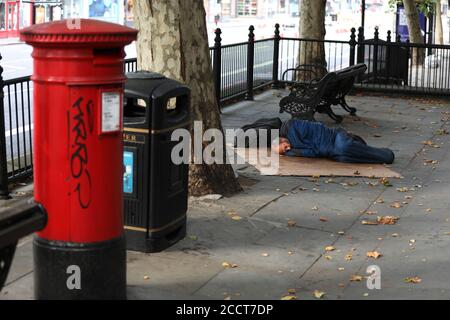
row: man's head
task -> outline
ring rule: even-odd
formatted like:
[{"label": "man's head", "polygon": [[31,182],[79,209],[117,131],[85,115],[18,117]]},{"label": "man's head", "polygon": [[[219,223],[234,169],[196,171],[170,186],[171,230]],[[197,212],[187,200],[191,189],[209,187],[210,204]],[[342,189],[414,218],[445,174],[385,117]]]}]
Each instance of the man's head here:
[{"label": "man's head", "polygon": [[291,149],[291,145],[288,139],[280,136],[278,146],[276,144],[273,149],[273,150],[278,153],[282,155],[283,155],[288,151]]}]

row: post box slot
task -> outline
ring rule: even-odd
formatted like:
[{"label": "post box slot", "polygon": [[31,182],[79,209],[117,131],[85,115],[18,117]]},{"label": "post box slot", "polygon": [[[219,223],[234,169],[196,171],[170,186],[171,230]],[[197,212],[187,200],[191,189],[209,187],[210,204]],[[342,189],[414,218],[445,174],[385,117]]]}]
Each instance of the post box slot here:
[{"label": "post box slot", "polygon": [[120,55],[122,53],[122,49],[120,48],[94,48],[93,51],[94,56],[99,56],[103,57],[114,56]]}]

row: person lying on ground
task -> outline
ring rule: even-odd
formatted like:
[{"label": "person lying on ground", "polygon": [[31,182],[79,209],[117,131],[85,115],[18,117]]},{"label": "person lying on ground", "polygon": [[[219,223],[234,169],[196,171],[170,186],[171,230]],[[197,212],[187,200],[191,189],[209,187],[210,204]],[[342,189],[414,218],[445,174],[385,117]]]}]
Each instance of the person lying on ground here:
[{"label": "person lying on ground", "polygon": [[279,145],[275,147],[275,151],[282,155],[318,158],[329,158],[339,162],[356,163],[389,164],[393,163],[395,156],[393,152],[387,148],[377,148],[369,146],[361,137],[352,134],[341,128],[327,128],[323,123],[294,119],[283,122],[280,131]]}]

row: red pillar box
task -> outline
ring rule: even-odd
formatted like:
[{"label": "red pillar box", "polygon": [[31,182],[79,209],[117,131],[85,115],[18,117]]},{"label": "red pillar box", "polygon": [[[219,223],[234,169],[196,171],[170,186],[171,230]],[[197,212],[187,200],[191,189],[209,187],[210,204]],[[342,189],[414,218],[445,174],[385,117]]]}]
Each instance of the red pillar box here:
[{"label": "red pillar box", "polygon": [[126,299],[126,256],[123,232],[123,204],[122,194],[123,172],[122,111],[123,88],[126,78],[124,74],[124,46],[136,39],[137,31],[123,26],[94,20],[81,19],[76,22],[65,20],[31,26],[21,31],[21,39],[33,46],[34,72],[32,78],[34,85],[34,164],[35,200],[46,208],[48,215],[48,226],[36,236],[34,243],[35,283],[35,294],[37,299]]}]

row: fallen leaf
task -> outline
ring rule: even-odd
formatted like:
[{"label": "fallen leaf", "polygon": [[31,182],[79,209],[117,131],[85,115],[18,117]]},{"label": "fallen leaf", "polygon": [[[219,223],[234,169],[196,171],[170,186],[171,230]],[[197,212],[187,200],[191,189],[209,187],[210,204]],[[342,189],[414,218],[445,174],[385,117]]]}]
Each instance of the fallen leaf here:
[{"label": "fallen leaf", "polygon": [[416,284],[421,282],[422,280],[422,279],[416,276],[414,277],[408,277],[403,280],[407,283],[412,283]]},{"label": "fallen leaf", "polygon": [[408,192],[409,190],[410,189],[406,187],[403,187],[395,189],[399,192]]},{"label": "fallen leaf", "polygon": [[403,205],[399,202],[395,202],[391,204],[390,207],[395,208],[401,208],[402,206]]},{"label": "fallen leaf", "polygon": [[290,227],[294,227],[298,224],[297,223],[296,221],[291,219],[292,220],[288,220],[288,226]]},{"label": "fallen leaf", "polygon": [[150,278],[150,277],[146,275],[145,277],[144,275],[144,280],[149,280]]},{"label": "fallen leaf", "polygon": [[373,215],[378,213],[378,211],[377,211],[361,210],[360,213],[363,214],[369,215]]},{"label": "fallen leaf", "polygon": [[337,249],[333,246],[327,246],[326,248],[325,246],[325,251],[328,252],[334,251]]},{"label": "fallen leaf", "polygon": [[283,300],[296,300],[297,298],[296,296],[292,295],[288,295],[284,296],[280,299]]},{"label": "fallen leaf", "polygon": [[378,224],[385,225],[392,225],[396,224],[399,219],[399,217],[393,216],[380,216],[376,218],[378,219],[377,220]]},{"label": "fallen leaf", "polygon": [[197,241],[198,239],[199,238],[195,235],[190,235],[189,238],[190,239],[194,241]]},{"label": "fallen leaf", "polygon": [[288,289],[288,293],[291,294],[296,294],[296,289]]},{"label": "fallen leaf", "polygon": [[393,186],[392,185],[389,179],[385,177],[382,178],[378,181],[385,186],[389,187]]},{"label": "fallen leaf", "polygon": [[228,262],[223,262],[222,265],[222,267],[227,268],[236,268],[239,266],[236,264],[232,264]]},{"label": "fallen leaf", "polygon": [[352,259],[352,254],[348,254],[344,257],[345,261],[351,261]]},{"label": "fallen leaf", "polygon": [[262,255],[260,256],[267,257],[269,256],[269,254],[265,252],[260,254]]},{"label": "fallen leaf", "polygon": [[320,217],[319,220],[322,222],[327,222],[328,220],[328,219],[324,217]]},{"label": "fallen leaf", "polygon": [[339,266],[338,271],[343,271],[346,269],[342,267],[340,267]]},{"label": "fallen leaf", "polygon": [[323,257],[328,260],[332,260],[334,258],[330,257],[332,256],[326,255]]},{"label": "fallen leaf", "polygon": [[362,222],[360,222],[364,225],[378,225],[378,222],[373,220],[362,220]]},{"label": "fallen leaf", "polygon": [[372,251],[374,252],[368,252],[366,253],[367,257],[377,259],[382,256],[382,254],[376,251]]},{"label": "fallen leaf", "polygon": [[320,299],[325,296],[326,293],[318,290],[315,290],[313,293],[314,297],[318,299]]},{"label": "fallen leaf", "polygon": [[238,221],[242,220],[242,217],[241,217],[237,215],[233,215],[232,218],[233,220]]},{"label": "fallen leaf", "polygon": [[315,206],[311,208],[312,210],[316,211],[319,209],[317,208],[319,207]]},{"label": "fallen leaf", "polygon": [[354,282],[358,282],[362,281],[363,277],[359,275],[351,275],[350,277],[350,281]]}]

